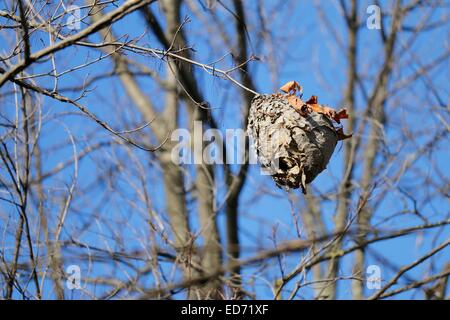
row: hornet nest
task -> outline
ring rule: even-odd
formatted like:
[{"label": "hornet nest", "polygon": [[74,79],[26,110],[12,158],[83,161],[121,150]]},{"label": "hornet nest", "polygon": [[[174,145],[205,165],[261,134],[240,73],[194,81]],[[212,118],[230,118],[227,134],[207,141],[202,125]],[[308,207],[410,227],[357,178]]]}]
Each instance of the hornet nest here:
[{"label": "hornet nest", "polygon": [[313,181],[326,167],[338,141],[350,138],[352,134],[344,135],[342,126],[338,127],[341,119],[349,118],[345,108],[337,112],[333,109],[318,104],[317,96],[313,96],[304,103],[301,99],[301,87],[296,81],[290,81],[280,89],[283,93],[269,95],[259,94],[252,99],[247,130],[249,136],[252,140],[257,154],[258,160],[263,168],[267,169],[278,187],[291,188],[295,189],[301,187],[304,194],[306,194],[306,185]]}]

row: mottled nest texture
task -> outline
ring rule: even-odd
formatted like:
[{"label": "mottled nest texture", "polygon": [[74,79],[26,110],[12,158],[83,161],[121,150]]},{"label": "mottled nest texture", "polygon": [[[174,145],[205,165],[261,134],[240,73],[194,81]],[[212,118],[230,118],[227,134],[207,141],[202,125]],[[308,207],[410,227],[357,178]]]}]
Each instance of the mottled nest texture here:
[{"label": "mottled nest texture", "polygon": [[[271,95],[259,94],[254,97],[251,105],[247,130],[252,143],[256,151],[258,160],[263,168],[267,169],[278,187],[289,189],[296,189],[300,187],[306,195],[306,185],[313,181],[326,167],[338,142],[350,136],[343,135],[342,128],[336,128],[332,115],[323,112],[323,106],[318,109],[311,108],[309,102],[317,103],[317,98],[313,97],[305,103],[300,99],[290,94],[275,94]],[[344,109],[341,113],[346,115],[340,118],[347,117]],[[333,113],[334,117],[339,113]],[[333,109],[324,108],[328,111]]]}]

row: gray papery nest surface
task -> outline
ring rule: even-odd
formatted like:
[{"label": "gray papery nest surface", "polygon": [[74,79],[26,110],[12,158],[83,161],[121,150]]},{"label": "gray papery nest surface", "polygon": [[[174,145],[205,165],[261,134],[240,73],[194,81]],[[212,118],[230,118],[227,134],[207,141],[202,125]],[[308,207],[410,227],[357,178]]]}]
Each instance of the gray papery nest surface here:
[{"label": "gray papery nest surface", "polygon": [[302,115],[289,103],[285,95],[280,94],[274,95],[257,94],[253,99],[250,110],[247,131],[250,139],[256,151],[258,160],[263,168],[267,169],[277,185],[286,189],[302,187],[302,192],[306,194],[306,185],[314,180],[326,167],[332,155],[338,141],[338,136],[331,120],[326,116],[320,113],[312,112]]}]

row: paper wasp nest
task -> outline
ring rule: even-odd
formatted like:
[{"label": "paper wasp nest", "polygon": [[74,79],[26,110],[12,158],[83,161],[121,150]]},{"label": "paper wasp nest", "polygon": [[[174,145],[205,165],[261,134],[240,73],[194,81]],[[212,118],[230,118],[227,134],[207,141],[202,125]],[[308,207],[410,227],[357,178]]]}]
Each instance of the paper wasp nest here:
[{"label": "paper wasp nest", "polygon": [[287,188],[302,188],[303,193],[306,193],[306,185],[314,180],[326,167],[332,155],[338,141],[342,139],[339,135],[330,118],[324,114],[312,111],[301,113],[302,108],[309,108],[301,100],[297,99],[301,104],[300,108],[293,107],[288,95],[281,94],[267,95],[260,94],[255,96],[251,105],[247,130],[248,134],[254,145],[260,164],[269,171],[277,186]]}]

